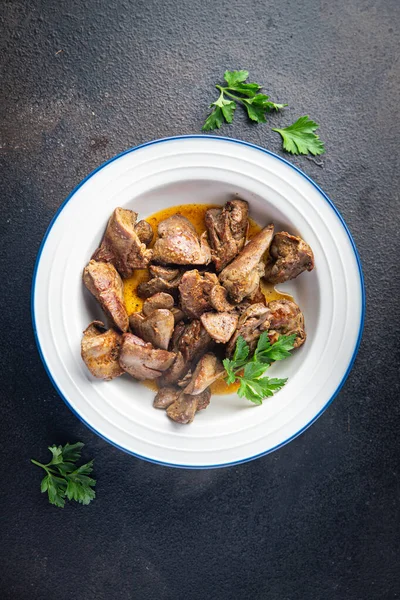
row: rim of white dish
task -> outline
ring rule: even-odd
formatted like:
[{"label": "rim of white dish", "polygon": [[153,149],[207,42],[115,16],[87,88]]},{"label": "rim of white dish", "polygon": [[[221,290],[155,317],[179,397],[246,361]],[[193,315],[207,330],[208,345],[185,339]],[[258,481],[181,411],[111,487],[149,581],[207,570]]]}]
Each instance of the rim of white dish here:
[{"label": "rim of white dish", "polygon": [[[293,440],[302,433],[317,420],[332,402],[343,386],[350,372],[357,354],[361,340],[365,314],[365,296],[364,281],[360,258],[353,239],[343,218],[331,200],[313,180],[290,162],[268,150],[254,144],[237,139],[210,135],[181,135],[154,140],[131,148],[113,157],[98,167],[79,183],[57,210],[47,229],[39,249],[33,273],[31,296],[31,311],[34,334],[37,347],[46,372],[57,392],[74,414],[90,429],[106,441],[127,453],[152,463],[178,468],[197,469],[217,468],[236,465],[253,460],[274,451]],[[339,220],[349,239],[357,264],[359,276],[361,303],[360,319],[357,338],[354,349],[346,370],[340,382],[335,391],[315,416],[295,433],[275,446],[255,455],[238,460],[210,465],[194,465],[170,463],[154,459],[135,452],[120,445],[100,432],[92,425],[84,419],[80,413],[74,408],[59,388],[44,357],[37,330],[35,308],[35,290],[37,274],[42,253],[49,235],[56,221],[65,207],[79,189],[99,171],[111,163],[125,155],[148,146],[184,139],[213,140],[221,141],[226,143],[243,145],[257,150],[272,157],[288,166],[303,177],[317,190],[320,195],[331,207]]]}]

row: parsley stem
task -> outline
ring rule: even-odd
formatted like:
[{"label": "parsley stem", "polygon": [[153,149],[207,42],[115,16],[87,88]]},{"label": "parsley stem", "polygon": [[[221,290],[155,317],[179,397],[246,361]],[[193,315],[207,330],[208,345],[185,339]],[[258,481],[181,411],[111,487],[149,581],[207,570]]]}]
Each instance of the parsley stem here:
[{"label": "parsley stem", "polygon": [[222,88],[220,90],[220,94],[218,99],[217,102],[221,99],[223,98],[224,94],[224,92]]},{"label": "parsley stem", "polygon": [[31,462],[37,466],[41,467],[42,468],[49,474],[56,474],[56,472],[48,467],[48,465],[44,465],[41,463],[33,459],[31,459]]},{"label": "parsley stem", "polygon": [[39,462],[33,459],[31,459],[31,462],[36,465],[44,469],[46,469],[46,466]]},{"label": "parsley stem", "polygon": [[221,93],[220,97],[224,95],[222,94],[225,94],[231,98],[243,104],[245,99],[241,98],[238,96],[226,90],[228,90],[229,89],[219,85],[216,85],[216,87]]}]

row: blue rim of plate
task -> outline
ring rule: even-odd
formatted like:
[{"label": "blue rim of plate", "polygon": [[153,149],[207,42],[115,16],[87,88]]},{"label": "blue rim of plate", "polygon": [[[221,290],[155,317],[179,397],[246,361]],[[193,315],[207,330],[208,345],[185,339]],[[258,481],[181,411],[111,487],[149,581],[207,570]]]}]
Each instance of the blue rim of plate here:
[{"label": "blue rim of plate", "polygon": [[[246,463],[271,453],[292,441],[300,435],[316,421],[334,400],[342,388],[353,366],[361,341],[364,326],[366,299],[365,294],[364,278],[360,258],[354,240],[342,216],[332,201],[315,182],[298,168],[285,159],[270,151],[254,144],[238,139],[212,135],[192,134],[162,138],[141,144],[126,150],[110,159],[95,169],[78,184],[61,205],[50,222],[40,246],[34,268],[31,292],[31,312],[34,335],[39,354],[47,374],[56,391],[70,409],[92,432],[119,449],[138,458],[157,465],[194,470],[222,468]],[[318,414],[297,432],[281,443],[266,451],[244,459],[231,462],[212,465],[179,465],[152,459],[129,450],[109,439],[98,431],[84,419],[71,405],[68,400],[62,393],[55,382],[44,358],[38,337],[36,324],[34,303],[36,278],[42,252],[51,229],[64,208],[78,190],[82,186],[99,171],[109,164],[125,155],[148,146],[183,139],[210,139],[242,145],[255,149],[271,156],[287,165],[312,184],[326,202],[331,206],[349,237],[358,266],[362,299],[361,314],[358,336],[352,357],[345,373],[337,389]]]}]

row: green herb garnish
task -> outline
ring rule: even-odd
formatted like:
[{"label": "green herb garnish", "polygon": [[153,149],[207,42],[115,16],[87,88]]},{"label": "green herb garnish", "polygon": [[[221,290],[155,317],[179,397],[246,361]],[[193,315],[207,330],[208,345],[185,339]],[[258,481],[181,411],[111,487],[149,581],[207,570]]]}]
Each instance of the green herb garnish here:
[{"label": "green herb garnish", "polygon": [[268,96],[259,92],[262,86],[256,83],[245,83],[249,76],[248,71],[244,70],[238,71],[226,71],[224,75],[226,86],[215,85],[220,94],[217,100],[210,105],[213,110],[206,120],[202,128],[205,132],[216,128],[220,128],[224,121],[228,123],[232,123],[237,103],[241,104],[246,110],[249,118],[253,121],[260,123],[266,122],[265,114],[274,110],[279,110],[288,104],[278,104],[269,100]]},{"label": "green herb garnish", "polygon": [[285,385],[287,378],[283,379],[265,377],[265,373],[273,362],[283,360],[289,356],[291,351],[294,347],[294,342],[296,338],[296,334],[285,336],[281,335],[275,343],[271,344],[267,332],[263,332],[258,341],[257,346],[252,357],[249,359],[249,346],[242,336],[238,337],[234,353],[232,359],[225,358],[223,361],[226,373],[226,381],[229,385],[237,380],[241,383],[238,392],[238,396],[246,398],[256,404],[262,404],[263,399],[271,396]]},{"label": "green herb garnish", "polygon": [[68,443],[64,446],[52,446],[48,448],[52,454],[52,460],[47,464],[43,464],[31,458],[32,463],[42,468],[46,471],[46,475],[41,483],[41,492],[43,493],[47,491],[49,502],[59,507],[63,508],[65,504],[65,497],[69,500],[74,500],[85,505],[89,504],[95,497],[95,491],[91,488],[96,485],[96,481],[88,476],[92,472],[93,460],[79,467],[75,464],[80,458],[84,443],[78,442],[71,445]]},{"label": "green herb garnish", "polygon": [[283,148],[288,152],[295,154],[306,154],[319,155],[325,152],[324,144],[314,132],[319,126],[307,116],[302,116],[294,124],[282,129],[274,128],[271,130],[280,134],[283,141]]},{"label": "green herb garnish", "polygon": [[[246,82],[250,74],[245,70],[226,71],[224,77],[226,84],[225,86],[218,85],[214,86],[219,90],[219,98],[211,104],[212,111],[207,118],[202,129],[207,132],[221,127],[224,122],[230,124],[233,120],[235,111],[238,103],[244,107],[249,118],[253,121],[259,123],[266,123],[266,113],[279,110],[289,105],[272,102],[267,95],[260,93],[261,84]],[[294,123],[285,128],[273,128],[272,130],[280,134],[283,142],[283,149],[293,154],[305,154],[319,155],[325,152],[324,145],[315,131],[320,126],[307,116],[302,116]]]}]

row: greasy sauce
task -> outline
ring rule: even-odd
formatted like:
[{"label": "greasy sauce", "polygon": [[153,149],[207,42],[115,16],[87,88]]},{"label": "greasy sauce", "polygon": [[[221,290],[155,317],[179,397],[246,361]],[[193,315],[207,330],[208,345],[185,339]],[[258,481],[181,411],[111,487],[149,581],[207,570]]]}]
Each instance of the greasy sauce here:
[{"label": "greasy sauce", "polygon": [[222,395],[235,393],[238,390],[240,383],[236,382],[232,384],[228,384],[221,378],[213,383],[210,387],[212,394]]},{"label": "greasy sauce", "polygon": [[[210,208],[220,207],[212,204],[184,204],[164,209],[153,214],[146,219],[153,229],[154,235],[153,241],[150,247],[152,247],[156,239],[158,224],[172,215],[179,214],[186,217],[193,225],[200,236],[205,230],[205,226],[204,219],[206,211]],[[142,310],[143,300],[137,294],[137,287],[142,282],[148,281],[150,277],[148,270],[136,270],[132,277],[124,280],[124,299],[127,311],[129,315]],[[289,295],[282,293],[275,289],[273,285],[261,281],[261,290],[265,297],[267,302],[284,298],[291,299],[293,298]],[[228,386],[221,378],[211,385],[211,390],[212,394],[228,394],[236,392],[239,386],[238,382]],[[250,239],[261,230],[261,226],[256,223],[253,219],[249,218],[249,225],[248,238]],[[156,382],[152,380],[147,380],[142,382],[147,388],[157,391],[158,388]]]}]

